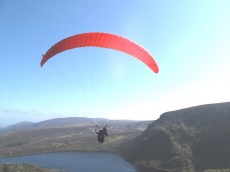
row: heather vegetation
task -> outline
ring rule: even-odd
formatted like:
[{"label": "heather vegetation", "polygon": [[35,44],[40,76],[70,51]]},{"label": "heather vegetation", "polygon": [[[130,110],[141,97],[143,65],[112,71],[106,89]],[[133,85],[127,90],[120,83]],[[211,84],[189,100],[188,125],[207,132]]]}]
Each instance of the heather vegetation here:
[{"label": "heather vegetation", "polygon": [[54,169],[46,169],[35,165],[27,164],[14,164],[6,163],[4,164],[0,164],[0,172],[65,172],[60,170]]},{"label": "heather vegetation", "polygon": [[160,118],[149,126],[143,133],[128,144],[124,145],[123,154],[124,157],[137,166],[144,172],[152,171],[161,172],[194,172],[198,171],[211,172],[217,172],[228,171],[230,167],[229,161],[230,157],[229,144],[230,146],[230,103],[224,103],[220,104],[205,105],[169,112],[162,114]]},{"label": "heather vegetation", "polygon": [[0,156],[6,156],[61,151],[98,151],[113,152],[121,155],[127,160],[134,164],[141,172],[230,172],[230,166],[229,162],[230,156],[230,152],[229,148],[230,142],[230,103],[223,103],[219,104],[215,104],[198,106],[164,113],[158,120],[146,122],[130,121],[110,121],[108,126],[109,136],[103,144],[98,143],[94,131],[95,125],[85,122],[75,123],[73,119],[67,120],[63,124],[54,120],[48,121],[28,127],[14,130],[3,131],[0,135],[1,142],[0,145]]},{"label": "heather vegetation", "polygon": [[120,144],[137,136],[143,132],[152,121],[124,121],[102,120],[96,120],[103,124],[108,124],[108,128],[109,136],[103,144],[98,143],[97,136],[95,132],[95,124],[92,119],[82,118],[64,118],[62,119],[56,119],[45,121],[39,123],[31,124],[29,127],[27,123],[25,127],[21,125],[15,125],[7,128],[0,133],[0,157],[14,156],[19,155],[24,155],[42,153],[52,152],[69,151],[94,151],[113,152],[118,153],[119,151]]}]

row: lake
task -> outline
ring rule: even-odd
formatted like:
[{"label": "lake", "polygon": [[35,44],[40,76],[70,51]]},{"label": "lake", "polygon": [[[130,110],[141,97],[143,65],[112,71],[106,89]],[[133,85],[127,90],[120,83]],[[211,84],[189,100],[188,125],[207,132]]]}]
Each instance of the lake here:
[{"label": "lake", "polygon": [[66,170],[68,172],[109,172],[137,172],[137,169],[131,164],[126,161],[121,157],[117,155],[109,153],[99,153],[79,152],[60,152],[56,153],[51,153],[31,155],[21,156],[14,157],[0,158],[0,164],[7,162],[14,163],[26,163],[35,164],[45,168],[53,168],[62,170]]}]

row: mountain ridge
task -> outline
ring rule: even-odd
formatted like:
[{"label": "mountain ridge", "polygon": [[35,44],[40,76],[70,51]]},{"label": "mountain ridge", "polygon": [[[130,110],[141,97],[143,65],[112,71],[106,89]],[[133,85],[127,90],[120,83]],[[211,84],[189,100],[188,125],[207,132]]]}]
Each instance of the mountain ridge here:
[{"label": "mountain ridge", "polygon": [[57,118],[49,119],[37,122],[34,122],[24,121],[13,124],[3,128],[1,128],[0,133],[2,132],[6,132],[10,131],[27,129],[32,128],[41,128],[66,127],[64,126],[68,127],[73,126],[71,127],[78,126],[82,126],[89,125],[96,126],[97,124],[101,124],[105,125],[111,123],[121,123],[125,124],[126,122],[129,123],[135,123],[140,122],[142,121],[134,120],[113,120],[105,118],[97,118],[79,117],[64,117],[62,118]]},{"label": "mountain ridge", "polygon": [[144,172],[154,171],[159,172],[190,171],[190,172],[207,170],[212,169],[226,169],[230,168],[230,164],[228,161],[230,158],[230,152],[229,148],[230,142],[230,102],[223,103],[202,105],[163,113],[159,119],[149,125],[145,131],[131,142],[125,146],[122,153],[125,158],[136,165],[138,167]]},{"label": "mountain ridge", "polygon": [[[130,139],[135,137],[144,131],[147,127],[152,121],[142,121],[120,120],[96,119],[84,118],[74,117],[69,118],[63,118],[47,120],[36,123],[32,123],[29,127],[27,126],[19,128],[14,128],[14,126],[18,126],[21,123],[13,125],[6,130],[0,132],[0,157],[12,156],[21,155],[41,153],[51,152],[70,151],[92,151],[119,152],[120,147],[118,146],[122,143]],[[98,128],[102,129],[103,126],[107,124],[108,133],[109,135],[103,144],[98,143],[97,136],[95,132],[96,124],[98,124]]]}]

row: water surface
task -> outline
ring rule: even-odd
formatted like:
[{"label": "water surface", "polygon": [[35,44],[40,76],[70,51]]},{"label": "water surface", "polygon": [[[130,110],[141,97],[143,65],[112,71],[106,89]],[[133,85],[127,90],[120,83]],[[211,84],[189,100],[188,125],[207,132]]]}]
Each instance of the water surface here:
[{"label": "water surface", "polygon": [[65,170],[68,172],[137,172],[137,169],[131,164],[126,161],[121,157],[117,155],[109,153],[100,153],[78,152],[60,152],[58,153],[51,153],[31,155],[14,157],[0,158],[0,162],[1,164],[6,162],[15,163],[26,163],[35,164],[45,168],[53,168],[58,169]]}]

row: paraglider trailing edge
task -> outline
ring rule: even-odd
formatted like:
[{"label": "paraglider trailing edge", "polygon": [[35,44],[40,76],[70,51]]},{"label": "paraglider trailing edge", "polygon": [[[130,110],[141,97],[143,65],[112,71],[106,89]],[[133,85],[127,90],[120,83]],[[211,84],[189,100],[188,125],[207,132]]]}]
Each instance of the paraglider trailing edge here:
[{"label": "paraglider trailing edge", "polygon": [[51,58],[57,54],[70,49],[84,47],[91,46],[104,48],[108,48],[120,51],[128,54],[138,59],[147,65],[150,69],[156,73],[158,73],[159,69],[157,64],[153,57],[142,47],[136,43],[128,39],[114,34],[99,32],[87,32],[89,33],[84,33],[75,35],[64,39],[60,41],[55,44],[43,55],[41,56],[43,57],[40,63],[41,67]]}]

